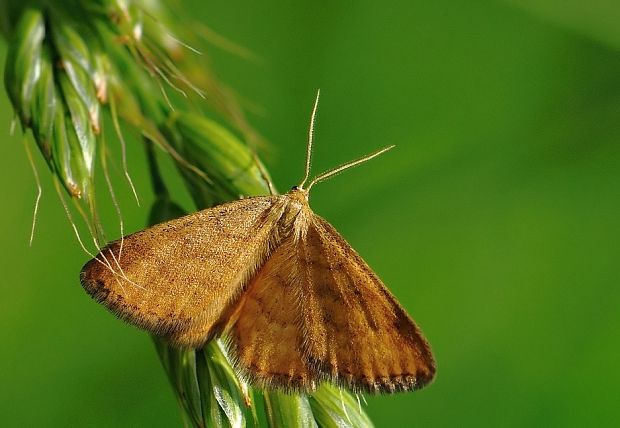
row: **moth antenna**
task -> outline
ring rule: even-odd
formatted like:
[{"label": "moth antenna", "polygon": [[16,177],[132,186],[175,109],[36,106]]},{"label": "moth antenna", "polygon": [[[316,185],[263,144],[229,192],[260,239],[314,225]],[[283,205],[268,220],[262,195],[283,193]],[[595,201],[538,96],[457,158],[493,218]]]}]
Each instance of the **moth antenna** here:
[{"label": "moth antenna", "polygon": [[314,131],[315,121],[318,104],[320,96],[320,89],[318,89],[313,108],[312,112],[311,117],[310,125],[308,133],[308,140],[306,157],[305,172],[304,178],[298,187],[303,188],[306,182],[309,178],[310,172],[312,151],[312,147]]},{"label": "moth antenna", "polygon": [[123,172],[136,200],[137,205],[140,206],[140,203],[138,195],[132,179],[129,173],[127,163],[126,143],[123,135],[121,129],[118,117],[115,100],[113,96],[111,96],[109,101],[113,125],[116,133],[119,139],[120,144],[121,148],[121,155]]},{"label": "moth antenna", "polygon": [[395,145],[391,145],[360,158],[346,163],[331,169],[317,176],[312,180],[308,186],[307,191],[309,191],[312,186],[320,182],[328,179],[338,174],[347,169],[355,167],[380,155],[390,150],[395,147]]},{"label": "moth antenna", "polygon": [[32,246],[37,221],[37,217],[39,204],[42,194],[42,188],[39,175],[34,160],[33,156],[27,141],[24,136],[23,141],[27,156],[32,169],[37,189],[37,193],[34,206],[32,222],[30,237],[29,241],[29,245]]}]

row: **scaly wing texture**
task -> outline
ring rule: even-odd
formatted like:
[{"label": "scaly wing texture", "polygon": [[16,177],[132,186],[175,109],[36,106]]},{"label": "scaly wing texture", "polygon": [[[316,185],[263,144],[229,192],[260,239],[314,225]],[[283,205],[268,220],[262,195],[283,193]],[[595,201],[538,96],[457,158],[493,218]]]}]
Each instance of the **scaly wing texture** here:
[{"label": "scaly wing texture", "polygon": [[289,237],[271,254],[265,264],[257,273],[241,297],[233,315],[229,321],[232,326],[228,330],[231,351],[238,369],[250,381],[263,387],[276,387],[287,391],[300,389],[311,390],[315,388],[317,377],[310,370],[302,354],[302,345],[303,339],[300,318],[298,280],[295,276],[296,253],[293,240]]},{"label": "scaly wing texture", "polygon": [[272,231],[281,214],[284,201],[281,197],[255,197],[227,203],[158,225],[126,237],[109,245],[94,259],[85,265],[81,273],[81,281],[88,293],[122,318],[153,333],[166,336],[176,345],[196,347],[204,343],[212,334],[213,326],[229,304],[238,294],[246,281],[262,263],[267,254]]},{"label": "scaly wing texture", "polygon": [[303,353],[324,378],[354,389],[372,392],[387,392],[402,391],[420,388],[431,381],[435,372],[435,364],[428,344],[415,324],[376,275],[330,224],[315,214],[309,222],[308,229],[299,246],[299,274],[303,279],[299,289],[303,303],[301,308],[305,342]]}]

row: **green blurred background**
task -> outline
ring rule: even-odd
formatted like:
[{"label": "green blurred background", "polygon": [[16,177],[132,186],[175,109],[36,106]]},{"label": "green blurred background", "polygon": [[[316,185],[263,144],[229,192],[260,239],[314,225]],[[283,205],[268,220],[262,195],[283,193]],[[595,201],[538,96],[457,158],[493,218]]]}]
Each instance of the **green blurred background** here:
[{"label": "green blurred background", "polygon": [[[249,119],[271,143],[264,157],[278,187],[285,190],[301,178],[308,121],[315,90],[323,89],[316,131],[316,172],[391,143],[398,149],[314,189],[311,201],[315,211],[329,220],[369,262],[421,326],[432,345],[439,365],[436,383],[419,392],[368,398],[367,410],[378,427],[619,426],[620,342],[620,221],[620,5],[610,1],[515,0],[511,2],[442,0],[383,3],[370,0],[294,2],[261,1],[187,2],[191,15],[255,52],[262,61],[246,61],[214,48],[209,53],[221,78],[259,107]],[[5,185],[0,220],[2,280],[0,306],[0,426],[181,426],[180,414],[148,336],[122,323],[91,301],[79,285],[78,272],[87,257],[79,250],[42,162],[38,162],[45,184],[34,246],[27,246],[36,187],[19,136],[8,137],[12,113],[5,95],[0,97],[0,131],[5,147],[0,163],[0,179]],[[128,231],[144,226],[151,195],[139,144],[130,148],[131,169],[144,202],[141,209],[132,204],[130,192],[123,187],[121,200]]]}]

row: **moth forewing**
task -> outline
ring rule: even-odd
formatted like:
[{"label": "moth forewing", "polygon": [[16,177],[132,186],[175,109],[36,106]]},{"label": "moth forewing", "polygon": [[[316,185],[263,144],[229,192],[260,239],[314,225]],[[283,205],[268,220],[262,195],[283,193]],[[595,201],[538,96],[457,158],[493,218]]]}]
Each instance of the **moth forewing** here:
[{"label": "moth forewing", "polygon": [[210,335],[210,330],[228,304],[238,296],[244,284],[268,255],[274,226],[280,218],[284,205],[281,197],[255,197],[236,201],[201,211],[197,213],[154,226],[126,237],[121,241],[110,244],[99,255],[84,266],[81,273],[81,282],[87,292],[121,318],[155,334],[166,336],[177,345],[195,347],[201,345]]}]

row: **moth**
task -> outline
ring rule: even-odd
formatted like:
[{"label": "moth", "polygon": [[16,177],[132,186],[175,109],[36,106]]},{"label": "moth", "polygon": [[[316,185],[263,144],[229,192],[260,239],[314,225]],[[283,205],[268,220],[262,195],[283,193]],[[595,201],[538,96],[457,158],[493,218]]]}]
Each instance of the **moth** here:
[{"label": "moth", "polygon": [[254,197],[233,201],[148,228],[110,244],[84,266],[81,272],[81,283],[87,292],[119,317],[180,347],[198,348],[213,338],[225,335],[238,372],[256,386],[303,392],[313,391],[324,380],[355,390],[374,393],[414,390],[428,384],[435,375],[435,364],[429,345],[414,322],[370,267],[328,222],[313,212],[308,203],[310,189],[316,184],[346,169],[360,164],[390,149],[386,148],[323,173],[309,182],[313,127],[318,97],[312,114],[304,180],[285,194]]}]

